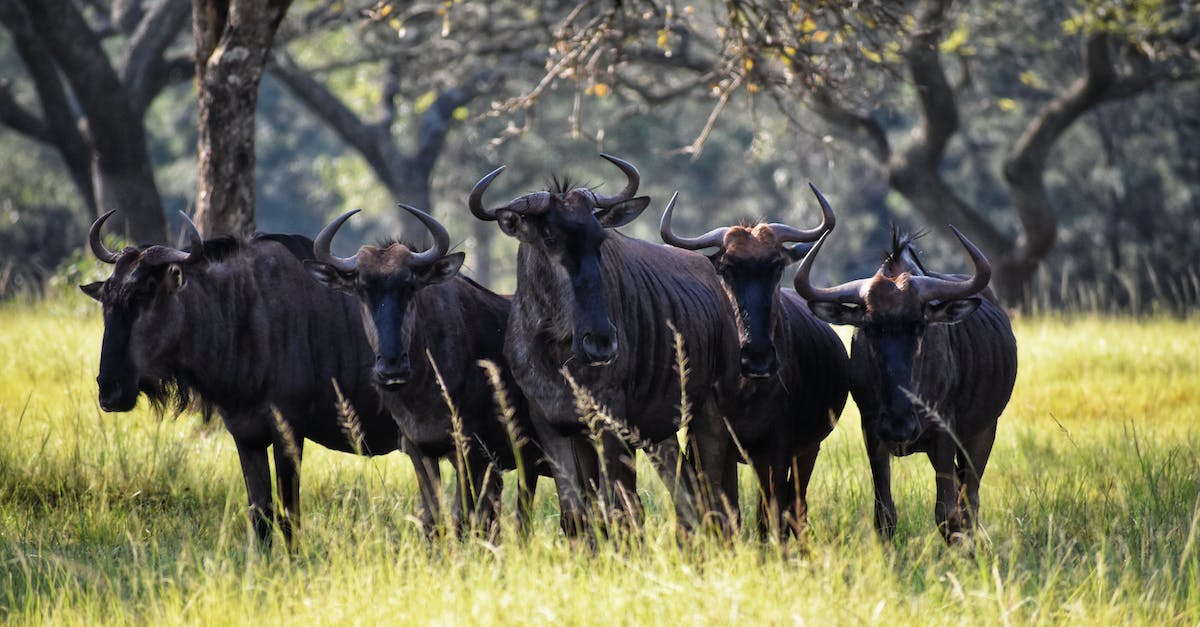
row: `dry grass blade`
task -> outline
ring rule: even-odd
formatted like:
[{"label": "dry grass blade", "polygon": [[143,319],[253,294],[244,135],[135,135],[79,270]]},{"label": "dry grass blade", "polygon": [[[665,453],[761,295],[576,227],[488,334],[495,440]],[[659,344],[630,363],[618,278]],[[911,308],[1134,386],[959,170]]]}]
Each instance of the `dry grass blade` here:
[{"label": "dry grass blade", "polygon": [[336,379],[331,379],[337,399],[337,405],[338,423],[340,428],[350,444],[353,451],[358,455],[363,455],[365,450],[365,439],[358,415],[350,401],[344,396]]},{"label": "dry grass blade", "polygon": [[291,427],[284,419],[277,407],[271,406],[270,410],[274,425],[282,443],[286,454],[297,467],[300,465],[301,457],[300,450]]}]

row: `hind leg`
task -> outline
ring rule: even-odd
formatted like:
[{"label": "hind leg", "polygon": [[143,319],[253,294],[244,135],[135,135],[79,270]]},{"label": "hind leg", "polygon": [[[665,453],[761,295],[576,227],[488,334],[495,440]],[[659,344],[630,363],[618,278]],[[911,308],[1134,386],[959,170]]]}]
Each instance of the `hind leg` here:
[{"label": "hind leg", "polygon": [[991,453],[996,434],[996,425],[994,422],[990,427],[973,438],[957,453],[957,471],[961,489],[959,505],[966,512],[968,528],[972,530],[978,525],[979,505],[979,490],[981,479]]}]

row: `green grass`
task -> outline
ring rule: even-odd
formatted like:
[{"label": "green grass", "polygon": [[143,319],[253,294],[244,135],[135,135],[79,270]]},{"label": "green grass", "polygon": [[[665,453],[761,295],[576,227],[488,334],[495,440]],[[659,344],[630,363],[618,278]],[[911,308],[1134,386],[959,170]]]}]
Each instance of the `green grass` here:
[{"label": "green grass", "polygon": [[[748,531],[729,543],[707,540],[679,548],[664,491],[648,470],[640,488],[649,513],[646,531],[635,539],[589,547],[569,544],[558,531],[552,484],[542,479],[534,531],[526,540],[514,534],[509,493],[503,542],[493,546],[479,540],[427,542],[411,522],[418,505],[410,465],[398,453],[370,460],[305,447],[302,527],[297,551],[255,549],[245,522],[244,490],[231,440],[221,428],[204,427],[191,415],[159,420],[143,405],[129,414],[103,414],[94,399],[101,326],[97,310],[79,301],[0,307],[0,617],[4,623],[107,624],[339,623],[544,624],[879,623],[970,624],[1198,624],[1200,611],[1200,329],[1195,320],[1025,319],[1016,323],[1021,363],[1016,392],[1003,421],[982,491],[986,546],[972,558],[946,548],[933,527],[933,472],[920,455],[896,461],[894,482],[900,518],[895,546],[883,547],[870,524],[870,484],[853,404],[825,446],[810,490],[812,537],[784,548],[759,543]],[[749,511],[753,484],[743,468],[743,509]]]}]

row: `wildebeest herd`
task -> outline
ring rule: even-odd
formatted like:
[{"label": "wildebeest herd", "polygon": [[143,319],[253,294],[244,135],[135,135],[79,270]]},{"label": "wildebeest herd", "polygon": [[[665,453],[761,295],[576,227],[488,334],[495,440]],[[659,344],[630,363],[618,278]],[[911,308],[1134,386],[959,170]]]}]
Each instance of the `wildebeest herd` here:
[{"label": "wildebeest herd", "polygon": [[[104,411],[129,411],[142,393],[159,406],[198,404],[216,411],[235,441],[247,489],[250,520],[259,539],[268,543],[276,528],[289,543],[299,520],[300,467],[305,439],[335,450],[374,455],[400,449],[412,458],[422,505],[419,521],[431,533],[447,518],[458,531],[497,532],[503,471],[518,470],[518,521],[525,527],[539,474],[554,478],[564,533],[640,525],[644,516],[637,490],[635,450],[643,449],[672,494],[680,530],[711,529],[728,534],[739,522],[737,462],[750,464],[761,488],[758,519],[761,533],[801,533],[807,524],[807,491],[821,443],[833,430],[850,393],[859,409],[875,490],[875,526],[888,539],[897,521],[890,485],[890,457],[925,451],[936,473],[935,519],[950,544],[970,538],[979,513],[979,486],[1016,373],[1016,344],[1007,317],[988,288],[991,267],[981,252],[955,229],[975,269],[970,277],[926,272],[909,237],[896,233],[877,274],[827,289],[811,284],[812,266],[836,220],[831,204],[813,187],[823,214],[821,225],[807,230],[773,222],[720,227],[694,238],[674,233],[671,224],[678,194],[666,206],[659,231],[666,246],[628,237],[614,230],[635,220],[651,202],[638,194],[640,172],[624,159],[601,155],[624,173],[627,184],[611,197],[563,182],[490,208],[482,198],[502,167],[481,178],[467,198],[470,212],[518,240],[515,294],[505,297],[459,274],[465,253],[450,253],[451,234],[433,216],[402,204],[433,236],[428,250],[398,241],[363,246],[348,259],[331,254],[331,241],[353,211],[338,218],[312,240],[297,235],[258,234],[246,242],[227,237],[204,240],[191,223],[188,250],[156,245],[109,251],[100,238],[108,213],[92,224],[88,243],[98,259],[114,266],[110,278],[81,288],[103,305],[104,331],[97,382]],[[457,475],[451,511],[443,511],[439,466],[447,458]],[[855,326],[849,356],[830,324]],[[778,285],[786,266],[799,262],[793,290]],[[267,448],[273,448],[278,505],[273,498]]]}]

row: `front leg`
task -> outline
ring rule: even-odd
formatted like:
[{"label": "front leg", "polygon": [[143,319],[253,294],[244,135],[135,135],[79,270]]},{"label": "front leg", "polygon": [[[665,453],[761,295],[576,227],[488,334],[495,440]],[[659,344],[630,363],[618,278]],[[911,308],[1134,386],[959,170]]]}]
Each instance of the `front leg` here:
[{"label": "front leg", "polygon": [[603,482],[605,487],[603,505],[606,523],[613,522],[615,528],[639,529],[644,521],[644,511],[636,485],[636,451],[613,433],[605,432],[600,438],[606,476]]},{"label": "front leg", "polygon": [[891,455],[870,426],[875,417],[865,413],[862,418],[864,441],[873,481],[874,493],[874,516],[875,528],[883,540],[891,541],[894,535],[897,519],[897,514],[890,483],[891,477]]},{"label": "front leg", "polygon": [[283,511],[277,521],[288,546],[292,547],[294,535],[300,524],[300,471],[304,440],[293,432],[287,436],[276,432],[273,445],[276,473],[276,483]]},{"label": "front leg", "polygon": [[235,437],[235,442],[247,492],[249,521],[260,545],[267,546],[271,543],[272,523],[273,514],[270,471],[266,444]]},{"label": "front leg", "polygon": [[950,435],[946,433],[939,433],[935,438],[928,455],[934,470],[936,490],[935,517],[938,529],[947,543],[953,545],[961,543],[969,535],[963,510],[960,506],[958,473],[954,462],[956,447]]},{"label": "front leg", "polygon": [[594,493],[594,482],[597,477],[597,462],[595,449],[582,435],[564,435],[547,422],[539,409],[531,407],[531,419],[547,464],[554,479],[560,510],[560,526],[568,537],[579,537],[585,530],[590,519],[587,509],[590,498]]},{"label": "front leg", "polygon": [[454,510],[454,522],[461,538],[466,532],[479,533],[484,537],[493,540],[498,536],[498,519],[502,486],[502,476],[500,468],[486,455],[480,450],[478,444],[468,452],[464,463],[456,464],[457,477]]},{"label": "front leg", "polygon": [[786,467],[774,462],[774,458],[764,455],[763,458],[754,460],[752,464],[760,489],[760,496],[758,504],[758,531],[761,539],[766,540],[773,537],[779,539],[780,524],[782,519],[782,503],[786,502],[785,492],[788,487]]},{"label": "front leg", "polygon": [[793,457],[791,465],[791,479],[787,488],[790,504],[785,515],[785,522],[795,536],[800,537],[808,528],[808,515],[807,492],[821,446],[817,444]]},{"label": "front leg", "polygon": [[702,514],[702,525],[712,525],[724,535],[731,534],[740,521],[737,485],[737,452],[723,414],[717,408],[714,400],[710,398],[699,408],[689,426],[688,443],[688,454],[692,462],[690,482],[694,502],[699,503]]},{"label": "front leg", "polygon": [[536,456],[532,454],[536,447],[527,445],[520,451],[519,474],[518,478],[517,514],[518,528],[523,535],[528,535],[532,528],[534,502],[539,474],[540,454]]},{"label": "front leg", "polygon": [[436,533],[442,522],[441,474],[437,458],[425,455],[418,447],[405,437],[401,436],[400,447],[403,452],[409,456],[412,462],[421,500],[422,510],[420,518],[420,523],[423,531],[430,536]]},{"label": "front leg", "polygon": [[660,442],[647,446],[645,452],[666,486],[674,504],[678,526],[681,532],[687,534],[695,530],[700,523],[696,508],[686,484],[686,469],[680,454],[679,442],[675,434]]}]

